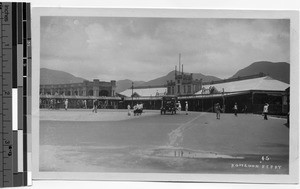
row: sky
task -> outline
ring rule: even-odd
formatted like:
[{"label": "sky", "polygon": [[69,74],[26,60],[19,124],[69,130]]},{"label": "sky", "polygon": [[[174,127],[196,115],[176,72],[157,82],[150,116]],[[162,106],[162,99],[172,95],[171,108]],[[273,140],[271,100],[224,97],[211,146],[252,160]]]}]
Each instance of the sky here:
[{"label": "sky", "polygon": [[290,21],[283,19],[223,19],[201,18],[142,18],[110,17],[75,17],[49,16],[41,18],[41,52],[40,56],[41,68],[46,68],[63,71],[89,80],[98,79],[104,81],[130,79],[136,81],[148,81],[163,76],[178,67],[179,53],[181,54],[181,62],[184,66],[184,72],[200,73],[214,76],[224,79],[230,77],[239,70],[248,66],[252,63],[257,61],[290,62]]}]

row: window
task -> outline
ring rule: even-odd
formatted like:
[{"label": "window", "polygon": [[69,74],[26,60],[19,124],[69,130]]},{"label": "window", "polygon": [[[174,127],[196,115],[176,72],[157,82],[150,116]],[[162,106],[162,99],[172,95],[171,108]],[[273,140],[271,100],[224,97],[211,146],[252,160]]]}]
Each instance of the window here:
[{"label": "window", "polygon": [[188,85],[188,93],[191,93],[191,87],[192,86]]}]

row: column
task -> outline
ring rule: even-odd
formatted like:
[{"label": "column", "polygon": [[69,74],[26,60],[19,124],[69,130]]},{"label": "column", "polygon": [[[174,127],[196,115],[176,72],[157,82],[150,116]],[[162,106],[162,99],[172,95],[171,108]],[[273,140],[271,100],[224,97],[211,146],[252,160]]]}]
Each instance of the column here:
[{"label": "column", "polygon": [[93,95],[94,97],[98,97],[99,95],[99,87],[93,87]]},{"label": "column", "polygon": [[85,87],[83,87],[82,92],[82,96],[87,96],[87,88]]}]

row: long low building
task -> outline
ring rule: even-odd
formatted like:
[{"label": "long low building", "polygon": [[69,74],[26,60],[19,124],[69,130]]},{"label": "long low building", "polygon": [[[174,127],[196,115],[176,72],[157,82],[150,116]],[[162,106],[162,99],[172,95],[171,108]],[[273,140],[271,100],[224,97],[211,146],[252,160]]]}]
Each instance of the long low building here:
[{"label": "long low building", "polygon": [[286,114],[288,111],[288,96],[285,89],[289,88],[289,84],[284,83],[280,81],[274,79],[268,76],[264,76],[262,77],[256,77],[244,79],[245,78],[234,79],[228,82],[203,85],[202,90],[198,91],[198,92],[191,96],[181,97],[182,99],[190,102],[193,110],[208,111],[213,111],[214,104],[218,103],[224,106],[225,112],[233,112],[233,107],[235,103],[237,103],[240,111],[241,112],[261,113],[264,105],[266,103],[270,104],[270,113],[277,114]]},{"label": "long low building", "polygon": [[[261,113],[265,103],[270,103],[270,113],[275,114],[286,114],[288,111],[288,96],[285,89],[289,88],[289,84],[277,80],[265,75],[260,74],[258,75],[235,78],[208,83],[203,84],[200,90],[191,95],[178,95],[178,98],[183,108],[186,100],[189,104],[189,110],[194,111],[203,111],[210,112],[214,111],[214,106],[217,102],[221,105],[225,112],[233,112],[232,108],[236,102],[240,112]],[[139,102],[143,103],[145,108],[154,109],[159,109],[161,105],[161,97],[167,94],[167,87],[161,87],[141,88],[127,89],[119,94],[124,97],[124,106],[131,105]]]},{"label": "long low building", "polygon": [[118,94],[125,97],[133,97],[131,96],[138,97],[153,97],[162,96],[167,94],[167,87],[161,86],[154,87],[156,86],[152,87],[137,87],[132,89],[128,89]]},{"label": "long low building", "polygon": [[63,107],[63,103],[65,99],[69,99],[70,104],[70,108],[83,108],[85,100],[88,108],[92,108],[94,100],[98,100],[100,108],[127,108],[128,105],[133,106],[138,103],[144,103],[144,109],[160,109],[162,97],[166,95],[173,95],[177,96],[184,110],[186,100],[188,102],[190,111],[198,111],[213,112],[215,104],[219,103],[225,112],[229,113],[233,111],[233,105],[237,102],[238,106],[239,112],[252,113],[261,113],[265,103],[270,103],[269,110],[271,114],[287,114],[289,110],[289,95],[287,91],[290,85],[261,74],[251,76],[234,78],[212,82],[199,84],[199,90],[192,93],[184,90],[185,86],[180,86],[183,82],[179,81],[171,86],[175,88],[168,91],[168,83],[164,86],[158,86],[138,87],[130,88],[114,96],[109,96],[91,95],[87,96],[58,94],[41,94],[40,97],[41,100],[40,105],[41,108],[46,108],[55,102],[59,108]]}]

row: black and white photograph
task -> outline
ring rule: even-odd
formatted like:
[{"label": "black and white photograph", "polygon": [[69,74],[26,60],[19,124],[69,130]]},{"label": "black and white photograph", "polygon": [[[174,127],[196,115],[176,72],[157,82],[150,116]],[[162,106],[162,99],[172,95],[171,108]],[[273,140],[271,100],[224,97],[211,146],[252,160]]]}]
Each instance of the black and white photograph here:
[{"label": "black and white photograph", "polygon": [[[201,181],[201,175],[246,175],[289,176],[295,160],[291,155],[296,144],[291,144],[292,139],[296,137],[290,132],[296,125],[291,124],[291,107],[295,102],[290,98],[292,61],[291,57],[291,18],[285,17],[223,16],[205,16],[198,10],[200,16],[178,14],[147,14],[142,16],[132,13],[125,16],[121,14],[100,16],[83,14],[59,10],[59,14],[40,15],[39,20],[39,98],[37,114],[38,118],[38,174],[51,173],[52,175],[64,173],[153,174],[164,175],[175,174],[188,175],[199,175],[197,180]],[[242,181],[248,181],[244,176]]]}]

